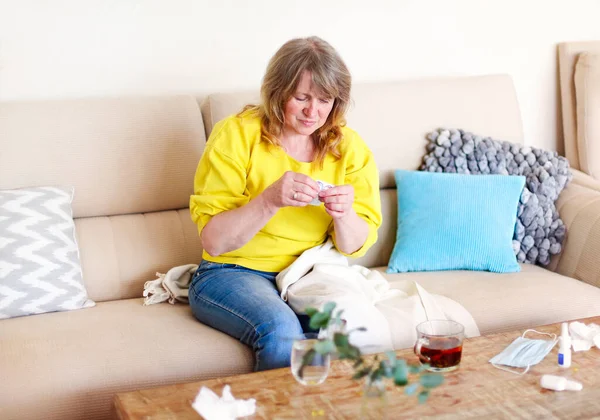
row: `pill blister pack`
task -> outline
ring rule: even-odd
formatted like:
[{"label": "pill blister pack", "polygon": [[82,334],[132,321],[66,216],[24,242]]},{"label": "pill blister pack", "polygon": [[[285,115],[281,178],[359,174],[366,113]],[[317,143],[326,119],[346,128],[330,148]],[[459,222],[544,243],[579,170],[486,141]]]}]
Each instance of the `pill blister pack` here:
[{"label": "pill blister pack", "polygon": [[[318,180],[316,181],[319,187],[319,191],[321,191],[329,189],[334,187],[334,185],[328,183],[323,181]],[[318,197],[316,197],[308,204],[317,206],[321,204],[321,202]]]}]

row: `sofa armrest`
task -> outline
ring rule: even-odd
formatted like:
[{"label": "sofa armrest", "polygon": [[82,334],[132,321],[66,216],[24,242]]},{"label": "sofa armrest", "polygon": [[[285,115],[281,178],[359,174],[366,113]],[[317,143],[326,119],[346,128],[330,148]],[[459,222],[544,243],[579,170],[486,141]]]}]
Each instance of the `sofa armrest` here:
[{"label": "sofa armrest", "polygon": [[573,179],[561,193],[556,203],[557,209],[566,227],[566,234],[562,252],[554,256],[548,268],[560,274],[580,280],[600,288],[600,182],[589,176],[577,170],[573,170],[574,175]]}]

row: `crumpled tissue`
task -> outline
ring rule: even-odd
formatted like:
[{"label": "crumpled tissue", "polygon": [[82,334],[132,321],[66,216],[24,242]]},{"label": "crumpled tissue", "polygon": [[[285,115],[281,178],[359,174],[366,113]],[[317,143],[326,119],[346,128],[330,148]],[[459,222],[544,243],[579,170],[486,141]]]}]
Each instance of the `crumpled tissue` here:
[{"label": "crumpled tissue", "polygon": [[571,336],[572,347],[574,352],[583,351],[589,351],[593,345],[600,349],[600,326],[593,323],[586,325],[582,322],[574,321],[569,324],[569,333]]},{"label": "crumpled tissue", "polygon": [[234,420],[240,417],[248,416],[254,414],[256,409],[256,399],[238,400],[233,397],[229,385],[225,385],[223,389],[221,397],[208,388],[203,386],[200,390],[191,406],[206,420]]}]

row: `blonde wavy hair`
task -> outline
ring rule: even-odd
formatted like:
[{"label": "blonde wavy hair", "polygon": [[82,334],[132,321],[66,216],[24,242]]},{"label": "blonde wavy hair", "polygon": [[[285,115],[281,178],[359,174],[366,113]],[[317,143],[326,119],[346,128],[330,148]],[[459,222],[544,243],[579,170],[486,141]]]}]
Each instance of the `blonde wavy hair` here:
[{"label": "blonde wavy hair", "polygon": [[319,37],[313,37],[292,39],[284,44],[270,60],[261,87],[261,105],[247,105],[242,112],[255,111],[261,119],[261,131],[263,140],[274,146],[282,146],[278,138],[283,129],[285,104],[295,93],[303,72],[307,71],[311,73],[314,86],[323,95],[335,101],[325,124],[313,133],[315,152],[314,163],[322,169],[325,156],[330,153],[337,158],[341,157],[339,146],[342,139],[341,127],[346,124],[345,115],[350,102],[351,76],[343,60],[331,45]]}]

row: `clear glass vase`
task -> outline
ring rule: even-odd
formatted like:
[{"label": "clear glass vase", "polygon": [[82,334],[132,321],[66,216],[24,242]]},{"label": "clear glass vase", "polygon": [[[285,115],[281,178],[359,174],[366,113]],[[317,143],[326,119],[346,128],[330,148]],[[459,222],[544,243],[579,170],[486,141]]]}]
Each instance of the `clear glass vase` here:
[{"label": "clear glass vase", "polygon": [[330,364],[330,356],[320,354],[314,351],[314,347],[319,341],[318,337],[316,333],[307,333],[302,337],[294,341],[292,346],[291,361],[291,370],[294,377],[300,384],[307,386],[319,385],[325,381],[328,375]]},{"label": "clear glass vase", "polygon": [[387,419],[387,407],[388,403],[387,399],[386,384],[382,378],[372,381],[371,378],[367,377],[364,384],[360,415],[360,419]]}]

